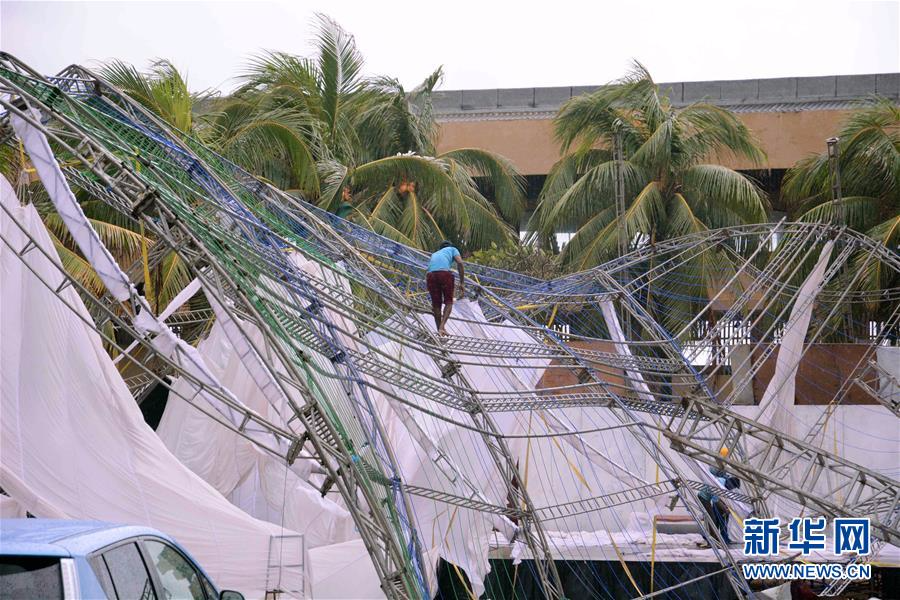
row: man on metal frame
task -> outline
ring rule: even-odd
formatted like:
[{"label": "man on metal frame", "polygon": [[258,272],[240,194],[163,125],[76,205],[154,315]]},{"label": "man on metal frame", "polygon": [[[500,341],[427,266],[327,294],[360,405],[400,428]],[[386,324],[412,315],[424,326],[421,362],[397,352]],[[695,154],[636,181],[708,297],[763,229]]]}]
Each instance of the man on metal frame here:
[{"label": "man on metal frame", "polygon": [[454,291],[454,277],[451,269],[455,261],[459,274],[459,297],[463,298],[465,281],[464,266],[460,253],[450,241],[445,240],[440,244],[440,248],[431,255],[426,277],[426,285],[432,301],[432,310],[437,330],[440,335],[447,335],[446,324],[452,311]]},{"label": "man on metal frame", "polygon": [[[728,531],[729,519],[729,509],[722,499],[720,491],[712,486],[706,485],[698,494],[699,499],[714,525],[718,530],[723,542],[728,545],[732,544]],[[725,490],[732,490],[740,487],[740,479],[712,466],[709,470],[712,475]],[[722,447],[719,454],[726,459],[730,453],[728,448]]]}]

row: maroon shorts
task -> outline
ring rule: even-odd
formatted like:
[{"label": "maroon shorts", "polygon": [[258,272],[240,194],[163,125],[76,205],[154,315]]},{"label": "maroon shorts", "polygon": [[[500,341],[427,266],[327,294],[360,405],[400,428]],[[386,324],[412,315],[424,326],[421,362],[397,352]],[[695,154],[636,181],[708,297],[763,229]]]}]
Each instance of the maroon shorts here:
[{"label": "maroon shorts", "polygon": [[454,291],[454,277],[452,272],[448,271],[435,271],[427,273],[426,278],[427,289],[431,297],[433,307],[438,307],[442,304],[452,304]]}]

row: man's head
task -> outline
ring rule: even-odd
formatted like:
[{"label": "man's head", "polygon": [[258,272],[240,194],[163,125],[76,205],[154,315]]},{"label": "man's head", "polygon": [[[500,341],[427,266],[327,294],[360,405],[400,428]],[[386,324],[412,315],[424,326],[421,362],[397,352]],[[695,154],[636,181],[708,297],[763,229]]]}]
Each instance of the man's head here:
[{"label": "man's head", "polygon": [[453,246],[452,242],[448,240],[443,240],[445,241],[442,241],[438,249],[442,249]]}]

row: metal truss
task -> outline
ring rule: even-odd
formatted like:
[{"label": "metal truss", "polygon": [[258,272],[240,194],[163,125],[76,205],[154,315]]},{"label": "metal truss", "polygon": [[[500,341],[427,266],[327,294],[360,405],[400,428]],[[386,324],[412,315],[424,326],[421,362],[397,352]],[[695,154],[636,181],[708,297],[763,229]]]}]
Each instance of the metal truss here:
[{"label": "metal truss", "polygon": [[[772,493],[826,516],[868,517],[880,543],[900,544],[900,482],[819,448],[814,441],[829,417],[821,418],[801,440],[731,410],[730,404],[771,354],[815,247],[826,238],[841,241],[816,292],[816,318],[806,350],[855,304],[900,301],[900,290],[865,291],[853,285],[861,274],[846,267],[858,254],[900,273],[900,256],[865,236],[829,225],[788,223],[751,225],[698,233],[640,248],[603,266],[548,282],[478,266],[466,269],[478,278],[472,287],[492,326],[516,328],[528,342],[435,335],[424,303],[400,290],[422,276],[424,255],[346,222],[262,182],[182,132],[176,132],[94,73],[75,65],[49,81],[8,54],[0,53],[0,141],[14,141],[8,118],[14,113],[44,133],[67,162],[62,166],[67,180],[142,224],[158,241],[147,258],[153,265],[174,251],[201,282],[204,294],[235,321],[259,330],[263,342],[254,343],[242,325],[235,325],[255,357],[262,361],[265,383],[290,408],[284,423],[272,422],[218,395],[246,417],[241,427],[222,424],[245,437],[247,423],[265,429],[279,442],[266,449],[288,463],[310,456],[326,474],[322,493],[336,487],[353,518],[389,599],[427,596],[421,542],[410,500],[419,497],[517,523],[515,537],[527,546],[545,597],[563,599],[563,586],[554,563],[547,523],[669,495],[677,498],[699,525],[739,597],[752,595],[735,559],[698,501],[708,467],[725,470],[745,482],[744,493],[723,490],[720,495],[766,514],[766,500]],[[659,466],[663,481],[536,507],[509,444],[515,438],[571,437],[587,452],[586,433],[561,425],[546,436],[505,432],[496,421],[503,413],[537,413],[557,420],[555,411],[570,408],[608,411],[636,443]],[[431,448],[447,481],[431,488],[402,481],[393,450],[372,402],[373,393],[395,401],[412,415],[427,415],[475,433],[490,457],[493,477],[507,497],[490,499],[436,441]],[[704,306],[673,336],[638,301],[639,296],[705,253],[722,253],[736,265]],[[153,350],[151,342],[137,333],[110,297],[95,297],[66,277],[88,304],[94,330],[115,346],[102,330],[108,320],[139,343],[127,356],[137,369],[125,382],[139,403],[152,387],[169,377],[192,378],[189,373]],[[579,336],[577,345],[535,320],[534,314],[551,306],[598,309],[606,301],[614,302],[630,332],[627,352],[597,350],[614,345],[610,340]],[[577,376],[578,385],[536,390],[482,391],[465,375],[468,364],[519,369],[561,369]],[[729,376],[730,394],[715,391],[710,383],[722,368],[727,350],[716,342],[733,323],[760,333],[752,363],[742,376]],[[885,395],[880,384],[890,378],[871,357],[878,342],[872,344],[833,400],[838,405],[855,384],[900,417],[900,398]],[[197,332],[215,316],[213,309],[177,311],[167,323]],[[422,364],[410,364],[373,343],[364,333],[373,332],[421,356]],[[686,346],[694,326],[714,312],[714,301],[735,289],[728,308]],[[321,270],[321,275],[302,271],[286,258],[291,251],[299,253]],[[710,347],[715,368],[700,374],[691,358]],[[36,246],[34,240],[13,250],[24,262]],[[897,308],[878,335],[878,341],[897,325]],[[133,282],[142,279],[141,263],[125,269]],[[441,413],[420,405],[422,399],[448,410]],[[687,457],[691,476],[673,454]]]},{"label": "metal truss", "polygon": [[[157,202],[159,191],[150,187],[122,161],[109,153],[65,116],[18,85],[40,82],[39,76],[8,55],[1,55],[0,85],[6,93],[29,106],[39,107],[54,120],[52,129],[36,121],[14,101],[0,100],[7,112],[16,114],[38,128],[78,160],[101,186],[88,189],[127,214],[142,217],[149,230],[155,233],[199,275],[214,260],[188,236],[174,238],[173,232],[188,233],[175,215],[162,213],[150,216],[147,211],[152,207],[161,208]],[[308,404],[303,407],[295,407],[295,417],[303,427],[302,441],[311,447],[312,453],[341,493],[368,548],[385,591],[390,597],[405,598],[420,597],[420,584],[409,570],[409,560],[405,546],[398,544],[394,525],[390,524],[373,489],[359,478],[354,453],[345,446],[333,425],[320,408],[314,395],[302,387],[304,375],[295,371],[291,379],[296,387],[301,389]],[[280,345],[271,340],[269,350],[276,354],[283,353]],[[61,100],[62,95],[54,94],[52,90],[42,100]],[[293,362],[284,355],[282,363],[292,369]],[[254,312],[253,306],[245,305],[248,314]],[[18,82],[10,79],[13,74],[18,75]]]},{"label": "metal truss", "polygon": [[[0,208],[17,227],[20,233],[27,241],[22,247],[0,234],[0,240],[15,255],[40,283],[54,294],[59,300],[107,343],[121,351],[126,351],[96,323],[82,317],[76,306],[63,296],[63,292],[69,288],[75,289],[88,306],[100,312],[119,329],[135,338],[139,343],[139,349],[150,359],[163,365],[167,373],[192,381],[198,385],[202,385],[193,375],[168,358],[162,355],[121,316],[109,308],[103,300],[95,296],[78,281],[70,276],[51,254],[45,251],[23,225],[4,206]],[[236,427],[214,411],[198,402],[195,396],[183,394],[174,389],[160,376],[143,363],[150,362],[146,359],[136,363],[142,372],[126,380],[130,391],[143,390],[160,385],[166,387],[171,395],[190,404],[209,417],[268,452],[281,458],[289,465],[296,460],[301,443],[299,435],[272,422],[255,412],[235,403],[229,398],[210,388],[203,388],[209,393],[215,395],[217,399],[242,415],[242,426]],[[32,255],[39,255],[56,268],[62,283],[55,285],[38,274],[30,261]],[[283,441],[283,444],[270,446],[249,438],[245,429],[251,423],[268,431],[274,439]]]},{"label": "metal truss", "polygon": [[[869,517],[876,536],[893,544],[900,542],[900,530],[896,525],[897,513],[900,508],[900,483],[865,467],[845,460],[806,442],[789,437],[778,431],[705,400],[693,398],[686,401],[686,409],[698,413],[706,413],[711,419],[703,424],[687,416],[671,419],[662,432],[676,450],[698,461],[738,474],[742,480],[752,482],[761,488],[828,516]],[[716,432],[716,447],[734,447],[738,444],[754,448],[744,453],[740,460],[726,459],[712,453],[694,440],[705,437],[711,430]],[[809,491],[822,481],[827,472],[835,482],[824,495]],[[778,476],[787,460],[793,464],[786,477]],[[844,501],[835,500],[839,491]]]},{"label": "metal truss", "polygon": [[[900,382],[875,361],[870,359],[866,365],[866,371],[861,375],[855,378],[854,382],[862,389],[896,416],[900,418]],[[889,395],[883,391],[885,386],[894,391]]]}]

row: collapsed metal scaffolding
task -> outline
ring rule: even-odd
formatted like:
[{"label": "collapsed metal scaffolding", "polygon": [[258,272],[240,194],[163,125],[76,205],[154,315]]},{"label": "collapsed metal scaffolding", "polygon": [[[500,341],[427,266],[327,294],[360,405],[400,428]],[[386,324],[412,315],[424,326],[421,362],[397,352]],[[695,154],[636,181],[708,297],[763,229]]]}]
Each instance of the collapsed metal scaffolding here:
[{"label": "collapsed metal scaffolding", "polygon": [[[648,513],[665,496],[695,521],[739,598],[751,594],[734,552],[710,521],[696,493],[710,485],[708,466],[736,475],[744,486],[720,494],[762,516],[772,514],[774,500],[827,517],[868,517],[879,542],[900,545],[900,481],[825,449],[821,439],[832,409],[800,436],[784,433],[766,412],[752,418],[734,408],[771,362],[804,309],[813,317],[797,360],[821,343],[851,343],[862,346],[836,390],[819,399],[835,409],[858,389],[897,415],[900,402],[874,357],[879,346],[896,342],[900,312],[900,288],[860,285],[877,268],[878,281],[897,281],[900,256],[863,235],[831,224],[776,223],[733,227],[643,246],[606,265],[549,282],[471,264],[473,299],[486,321],[457,317],[465,332],[439,338],[432,328],[422,285],[427,256],[321,210],[259,180],[182,132],[176,132],[89,70],[75,65],[48,79],[7,54],[0,55],[1,141],[19,150],[16,123],[47,137],[64,180],[142,224],[158,241],[147,258],[151,267],[173,252],[187,265],[214,310],[172,313],[168,324],[225,321],[235,344],[240,344],[279,420],[256,413],[154,345],[154,336],[134,324],[143,300],[94,295],[70,277],[96,319],[92,326],[139,371],[127,381],[137,400],[158,383],[177,396],[171,377],[191,381],[195,394],[181,398],[290,465],[299,459],[316,462],[323,495],[335,489],[355,522],[388,598],[430,597],[425,525],[416,518],[424,501],[487,523],[511,546],[519,544],[547,598],[565,597],[552,531],[558,521],[578,517],[595,531],[623,529],[619,509]],[[618,485],[595,491],[575,466],[556,490],[548,465],[529,464],[531,444],[549,440],[573,461],[613,473]],[[436,464],[439,479],[408,481],[380,409],[386,400],[417,442],[418,459]],[[534,369],[569,373],[576,383],[525,386],[515,374]],[[492,387],[475,378],[482,368],[500,370],[511,378]],[[122,348],[103,328],[108,321],[137,342]],[[655,483],[632,475],[646,460],[657,466]],[[124,270],[134,285],[143,281],[141,264]],[[20,257],[35,249],[34,242],[11,249]],[[247,327],[262,333],[262,342],[253,342]],[[437,422],[444,437],[428,434]],[[607,443],[602,433],[622,435]],[[810,278],[821,261],[821,278]],[[295,255],[314,267],[302,268]]]}]

